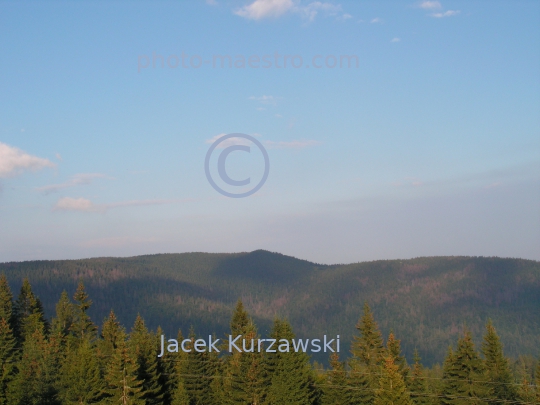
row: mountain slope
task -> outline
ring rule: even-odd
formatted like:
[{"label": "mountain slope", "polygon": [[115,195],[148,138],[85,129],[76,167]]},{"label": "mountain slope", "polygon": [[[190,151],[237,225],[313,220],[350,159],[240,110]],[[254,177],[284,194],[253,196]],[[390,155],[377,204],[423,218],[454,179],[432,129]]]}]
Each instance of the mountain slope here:
[{"label": "mountain slope", "polygon": [[63,288],[72,294],[79,279],[83,279],[94,302],[90,312],[95,322],[100,323],[112,307],[126,326],[130,327],[139,312],[151,328],[162,326],[167,333],[174,333],[179,328],[186,330],[193,324],[200,333],[226,333],[233,304],[241,297],[264,335],[275,315],[288,317],[299,336],[317,337],[325,333],[341,335],[345,343],[351,339],[365,299],[369,302],[385,335],[392,329],[402,341],[402,346],[409,359],[415,347],[421,347],[426,363],[443,360],[445,351],[466,325],[477,339],[481,336],[486,319],[492,318],[509,355],[528,354],[538,355],[540,348],[540,263],[528,260],[474,257],[435,257],[406,260],[379,261],[341,265],[320,265],[279,254],[260,250],[248,253],[222,254],[195,253],[151,255],[128,258],[103,258],[63,261],[36,261],[0,264],[0,271],[6,274],[16,295],[23,277],[28,277],[35,291],[42,300],[48,315],[53,315],[55,305]]}]

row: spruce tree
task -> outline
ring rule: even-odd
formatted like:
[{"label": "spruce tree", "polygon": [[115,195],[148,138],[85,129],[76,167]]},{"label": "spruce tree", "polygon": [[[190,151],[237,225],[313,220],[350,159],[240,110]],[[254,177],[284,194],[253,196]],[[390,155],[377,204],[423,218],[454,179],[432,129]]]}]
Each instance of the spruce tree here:
[{"label": "spruce tree", "polygon": [[98,360],[92,345],[88,339],[84,339],[81,343],[67,348],[67,355],[63,361],[60,372],[59,391],[59,396],[64,404],[90,404],[99,403],[104,395],[105,386],[101,374]]},{"label": "spruce tree", "polygon": [[360,336],[354,336],[351,345],[351,349],[352,357],[349,362],[350,368],[350,383],[353,388],[351,391],[354,396],[351,400],[351,404],[372,404],[374,400],[374,393],[378,386],[378,376],[385,352],[382,336],[369,305],[365,301],[363,314],[356,326]]},{"label": "spruce tree", "polygon": [[267,403],[273,405],[306,405],[311,404],[313,395],[313,388],[314,376],[309,361],[309,356],[302,351],[295,352],[292,339],[296,338],[288,321],[276,319],[272,328],[271,337],[276,340],[276,348],[281,343],[289,342],[289,352],[283,352],[269,353],[269,360],[270,386],[268,392]]},{"label": "spruce tree", "polygon": [[16,369],[15,368],[15,363],[17,359],[16,352],[16,342],[11,328],[6,318],[0,318],[0,405],[4,405],[8,404],[8,386],[15,376]]},{"label": "spruce tree", "polygon": [[487,375],[488,390],[488,397],[493,400],[489,402],[492,405],[500,403],[500,400],[509,401],[518,401],[518,392],[513,384],[514,380],[507,360],[504,356],[502,344],[490,319],[486,327],[486,331],[482,346],[482,352],[485,358],[485,363]]},{"label": "spruce tree", "polygon": [[106,399],[102,402],[106,404],[123,405],[146,405],[141,393],[142,387],[142,382],[137,377],[137,366],[136,362],[131,355],[125,339],[121,339],[117,342],[117,346],[112,355],[112,357],[106,368],[104,377],[106,385],[105,391]]},{"label": "spruce tree", "polygon": [[142,387],[141,394],[147,405],[155,405],[162,404],[163,396],[158,366],[158,351],[157,342],[155,336],[149,332],[145,325],[144,321],[140,315],[138,315],[135,322],[129,338],[129,346],[133,357],[136,361],[137,367],[137,378],[142,381]]},{"label": "spruce tree", "polygon": [[381,375],[379,379],[379,386],[375,393],[374,405],[413,405],[409,392],[406,387],[398,366],[394,364],[392,357],[387,357],[381,370]]},{"label": "spruce tree", "polygon": [[326,375],[326,378],[323,385],[322,405],[350,405],[350,392],[347,387],[348,383],[347,374],[344,362],[340,361],[338,352],[335,352],[330,355],[329,363],[331,368]]},{"label": "spruce tree", "polygon": [[74,307],[68,296],[67,292],[64,290],[61,295],[60,299],[56,305],[56,315],[52,321],[52,333],[59,334],[65,339],[70,333],[74,319]]},{"label": "spruce tree", "polygon": [[79,283],[73,298],[75,302],[74,307],[74,314],[71,330],[75,338],[80,341],[87,339],[91,341],[95,340],[97,328],[91,320],[87,312],[91,306],[92,302],[85,290],[82,280]]},{"label": "spruce tree", "polygon": [[383,357],[385,352],[383,345],[382,335],[375,320],[372,312],[367,302],[364,303],[364,313],[355,328],[360,332],[360,336],[354,336],[351,346],[351,351],[354,357],[358,359],[362,364],[366,365],[369,369],[376,370],[378,366],[382,364]]},{"label": "spruce tree", "polygon": [[394,364],[398,366],[399,371],[403,378],[406,384],[407,384],[408,379],[410,371],[405,358],[401,352],[400,340],[396,339],[394,333],[390,332],[387,342],[387,351],[389,356],[392,357]]},{"label": "spruce tree", "polygon": [[38,328],[24,340],[22,359],[17,363],[18,373],[8,388],[8,392],[9,402],[13,404],[36,405],[59,405],[60,401],[57,395],[56,382],[56,378],[59,372],[60,348],[60,341],[54,336],[48,341],[45,337],[43,328]]},{"label": "spruce tree", "polygon": [[9,325],[9,327],[13,330],[14,325],[13,322],[13,295],[10,288],[5,274],[0,274],[0,320],[5,319]]},{"label": "spruce tree", "polygon": [[45,335],[47,334],[49,325],[45,318],[43,307],[41,302],[38,297],[34,295],[29,281],[26,277],[23,281],[19,295],[13,307],[14,325],[14,332],[20,347],[23,344],[27,337],[31,336],[36,330],[41,330]]},{"label": "spruce tree", "polygon": [[415,350],[414,355],[414,363],[411,375],[407,385],[408,385],[411,395],[414,404],[419,405],[431,405],[433,402],[429,396],[428,384],[427,383],[424,374],[423,366],[422,366],[420,357],[417,350]]},{"label": "spruce tree", "polygon": [[454,353],[450,353],[445,364],[444,384],[443,395],[441,402],[445,405],[463,405],[467,404],[480,405],[486,405],[485,399],[488,394],[485,378],[485,366],[475,349],[470,332],[466,331],[464,337],[459,339],[457,349]]}]

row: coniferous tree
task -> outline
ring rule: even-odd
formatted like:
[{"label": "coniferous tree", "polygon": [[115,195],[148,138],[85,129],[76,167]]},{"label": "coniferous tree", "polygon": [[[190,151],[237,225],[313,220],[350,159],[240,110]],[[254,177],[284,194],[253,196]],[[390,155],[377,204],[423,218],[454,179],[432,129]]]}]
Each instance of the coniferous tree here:
[{"label": "coniferous tree", "polygon": [[36,330],[41,330],[46,336],[49,326],[46,320],[42,304],[38,297],[33,292],[28,279],[24,279],[18,298],[15,302],[13,310],[14,322],[14,332],[20,347],[23,344],[27,337],[31,336]]},{"label": "coniferous tree", "polygon": [[442,404],[447,405],[463,405],[467,404],[480,405],[486,405],[485,399],[488,395],[485,378],[485,366],[475,349],[470,332],[466,331],[464,336],[458,340],[458,344],[457,349],[454,353],[450,353],[445,364],[444,387],[443,391]]},{"label": "coniferous tree", "polygon": [[537,364],[535,372],[535,380],[536,390],[535,388],[536,394],[536,400],[539,405],[540,403],[540,357],[537,362]]},{"label": "coniferous tree", "polygon": [[67,353],[60,370],[59,395],[63,404],[90,404],[99,403],[104,396],[105,386],[101,375],[99,363],[92,345],[88,339],[84,339],[79,345],[72,345],[66,349]]},{"label": "coniferous tree", "polygon": [[64,290],[61,295],[60,299],[56,305],[56,315],[52,322],[52,333],[60,334],[62,337],[66,338],[70,333],[74,320],[74,307],[68,296],[67,292]]},{"label": "coniferous tree", "polygon": [[80,341],[87,339],[91,341],[95,340],[97,328],[91,320],[87,312],[91,306],[92,302],[85,290],[84,283],[80,281],[73,298],[75,302],[73,314],[73,321],[71,326],[71,330],[75,338]]},{"label": "coniferous tree", "polygon": [[162,404],[163,396],[158,366],[158,349],[155,336],[149,332],[145,325],[144,321],[140,315],[138,315],[135,322],[129,338],[129,346],[133,357],[136,361],[137,367],[137,375],[139,380],[142,381],[142,387],[141,394],[147,405],[155,405]]},{"label": "coniferous tree", "polygon": [[394,333],[390,332],[387,342],[387,351],[389,356],[392,357],[394,364],[396,365],[406,384],[407,384],[408,379],[410,371],[405,358],[401,352],[400,340],[396,339]]},{"label": "coniferous tree", "polygon": [[431,405],[433,402],[429,396],[428,384],[427,383],[424,374],[423,366],[422,366],[420,357],[417,350],[415,350],[414,355],[414,363],[412,371],[408,385],[411,395],[414,404],[419,405]]},{"label": "coniferous tree", "polygon": [[117,346],[112,355],[112,357],[106,368],[104,377],[106,385],[105,391],[106,397],[103,403],[107,404],[138,405],[146,405],[141,393],[142,387],[142,382],[137,377],[137,364],[131,355],[125,337],[117,341]]},{"label": "coniferous tree", "polygon": [[360,336],[354,336],[351,346],[351,350],[353,357],[358,358],[360,362],[367,366],[369,369],[376,370],[382,363],[383,357],[385,352],[381,333],[376,322],[375,322],[373,314],[367,302],[364,305],[364,313],[360,320],[356,326],[356,329],[360,332]]},{"label": "coniferous tree", "polygon": [[4,318],[0,318],[0,405],[4,405],[8,404],[8,386],[15,376],[16,369],[15,364],[17,358],[15,349],[16,347],[16,341],[8,321]]},{"label": "coniferous tree", "polygon": [[275,318],[272,330],[271,337],[276,340],[276,347],[288,341],[289,352],[283,352],[269,353],[270,379],[270,386],[268,392],[267,403],[271,405],[306,405],[311,404],[313,396],[313,387],[314,377],[309,362],[309,356],[301,350],[297,352],[294,349],[292,340],[295,336],[289,323]]},{"label": "coniferous tree", "polygon": [[[221,389],[221,396],[224,404],[261,404],[266,394],[267,379],[264,361],[264,353],[259,353],[256,348],[253,352],[246,352],[242,346],[240,352],[233,348],[233,352],[226,357],[224,369],[223,383]],[[243,335],[239,340],[245,339],[246,343],[246,349],[250,350],[250,343],[252,339],[256,342],[258,336],[256,327],[242,304],[241,299],[237,303],[231,319],[231,335],[233,339],[239,335]]]},{"label": "coniferous tree", "polygon": [[349,361],[351,379],[350,377],[350,385],[355,389],[351,391],[355,397],[351,399],[351,404],[372,404],[374,400],[374,393],[378,386],[378,377],[385,352],[382,336],[369,305],[365,301],[363,315],[356,326],[360,336],[354,336],[351,345],[351,349],[352,357]]},{"label": "coniferous tree", "polygon": [[348,405],[351,403],[350,396],[350,392],[347,386],[348,384],[347,373],[345,369],[345,363],[340,361],[338,352],[335,352],[330,355],[329,363],[331,368],[328,372],[323,386],[322,405]]},{"label": "coniferous tree", "polygon": [[394,364],[392,357],[387,357],[383,366],[381,369],[381,375],[379,379],[379,386],[376,390],[374,404],[377,405],[413,405],[409,392],[406,387],[398,366]]},{"label": "coniferous tree", "polygon": [[482,352],[485,358],[485,362],[487,375],[488,391],[488,397],[493,400],[489,402],[492,405],[499,404],[501,400],[508,401],[518,401],[518,392],[513,384],[514,380],[507,359],[504,357],[503,348],[499,338],[491,321],[490,320],[486,326],[486,332],[482,346]]},{"label": "coniferous tree", "polygon": [[13,295],[10,288],[5,274],[0,274],[0,319],[5,319],[12,330],[14,326],[13,321]]},{"label": "coniferous tree", "polygon": [[60,342],[54,335],[49,341],[45,337],[43,328],[38,328],[31,335],[27,336],[24,342],[22,357],[17,366],[18,373],[8,388],[9,403],[13,404],[36,405],[59,405],[60,401],[58,398],[56,386],[56,379],[59,371],[60,347]]}]

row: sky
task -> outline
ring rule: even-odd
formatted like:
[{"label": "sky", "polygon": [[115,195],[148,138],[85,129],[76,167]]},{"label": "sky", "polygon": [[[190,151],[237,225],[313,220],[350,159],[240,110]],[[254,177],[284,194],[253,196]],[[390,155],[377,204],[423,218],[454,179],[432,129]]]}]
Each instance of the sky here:
[{"label": "sky", "polygon": [[[186,252],[238,252],[265,249],[321,263],[346,263],[371,260],[447,255],[518,257],[540,261],[540,1],[477,1],[211,0],[207,1],[0,1],[0,262]],[[230,198],[215,188],[234,194],[248,193],[261,182],[266,167],[269,175],[256,192],[243,198]],[[236,136],[218,142],[222,136],[233,133],[249,135],[261,145],[269,160],[253,141]],[[227,176],[243,185],[226,184],[219,169],[220,158]],[[208,152],[208,173],[218,187],[211,186],[204,168]]]}]

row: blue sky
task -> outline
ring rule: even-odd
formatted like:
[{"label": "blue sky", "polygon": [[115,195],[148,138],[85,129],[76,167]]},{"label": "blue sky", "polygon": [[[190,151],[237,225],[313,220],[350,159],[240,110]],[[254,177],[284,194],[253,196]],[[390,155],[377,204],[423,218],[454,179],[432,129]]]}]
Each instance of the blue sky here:
[{"label": "blue sky", "polygon": [[[174,1],[0,2],[0,261],[140,255],[150,253],[199,251],[226,252],[266,249],[326,263],[441,255],[473,255],[519,257],[540,260],[540,7],[539,1],[393,1],[217,0],[213,1]],[[216,192],[205,178],[204,158],[212,142],[228,132],[253,135],[267,148],[271,172],[260,191],[246,198],[227,198]],[[235,179],[250,177],[255,183],[261,174],[261,155],[252,147],[252,153],[233,152],[227,160],[227,172]],[[212,66],[215,55],[229,55],[239,66]],[[249,58],[271,60],[271,67],[248,63]]]}]

